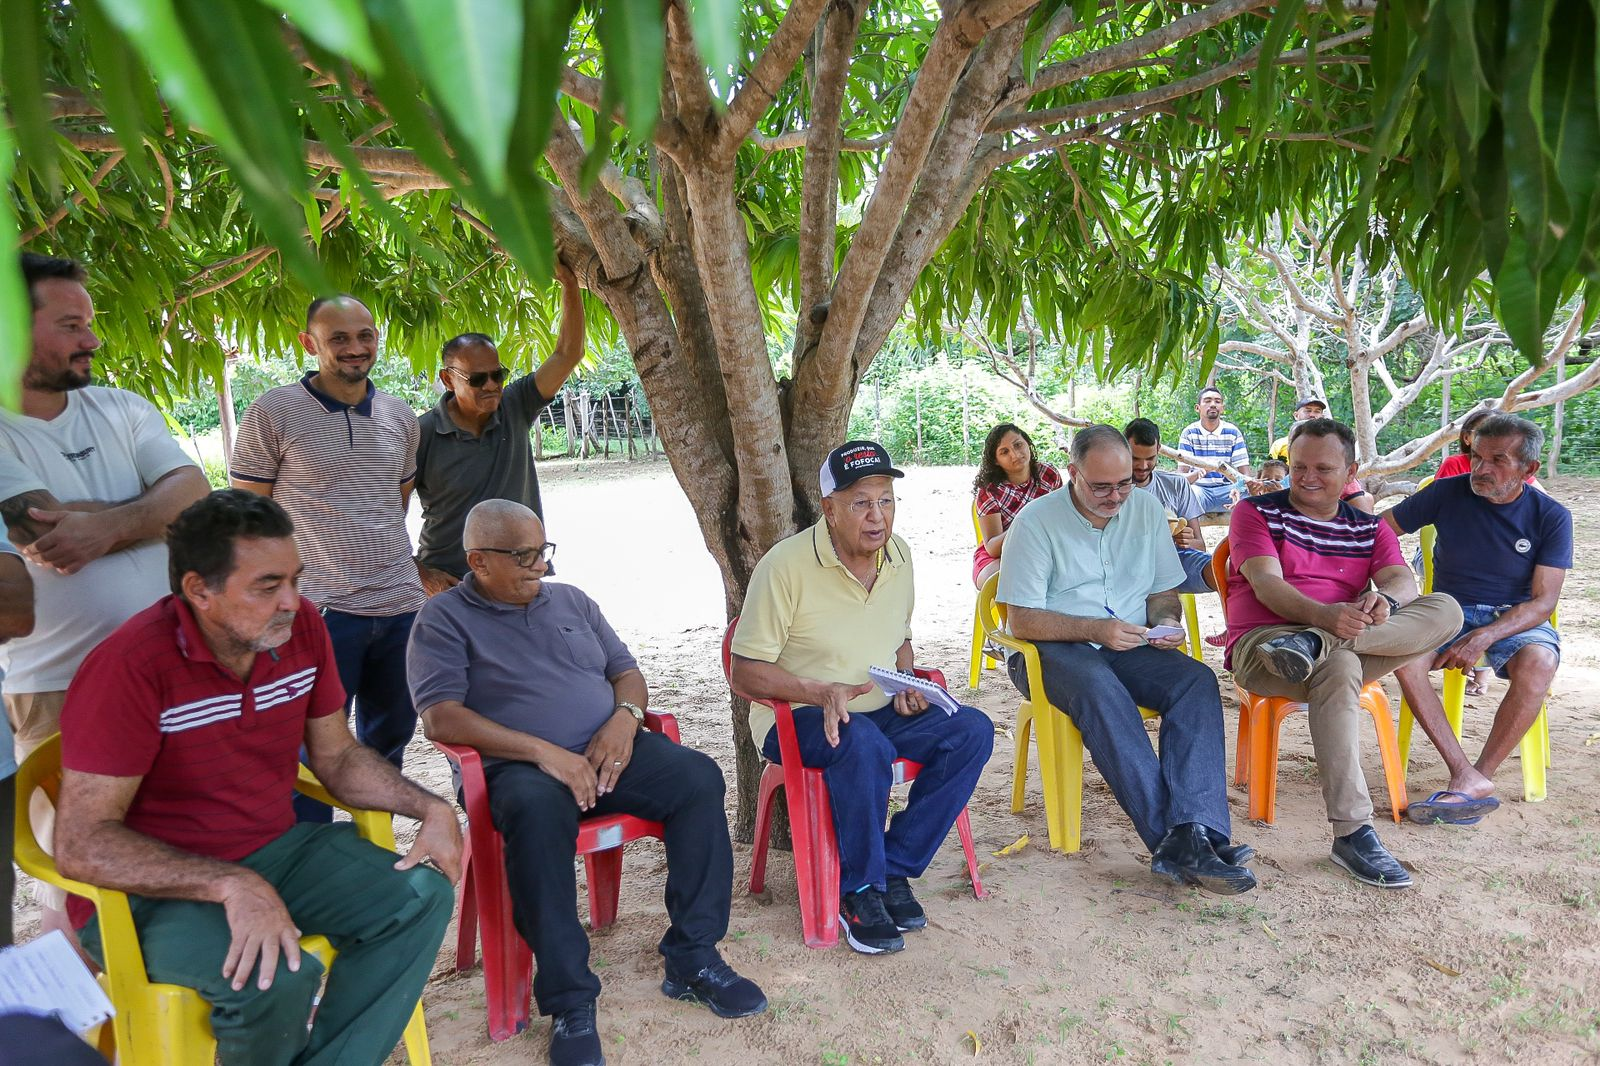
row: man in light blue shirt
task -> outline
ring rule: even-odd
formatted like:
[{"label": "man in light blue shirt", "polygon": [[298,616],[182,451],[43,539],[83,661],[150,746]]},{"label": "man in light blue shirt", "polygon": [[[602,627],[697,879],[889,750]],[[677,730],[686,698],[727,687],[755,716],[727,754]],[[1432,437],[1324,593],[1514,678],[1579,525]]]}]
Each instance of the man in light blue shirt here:
[{"label": "man in light blue shirt", "polygon": [[[1152,855],[1151,871],[1222,895],[1251,890],[1257,882],[1245,865],[1254,853],[1248,846],[1232,844],[1225,775],[1222,707],[1215,674],[1180,651],[1181,634],[1148,639],[1147,626],[1181,626],[1178,588],[1185,579],[1159,500],[1134,488],[1129,444],[1115,427],[1099,425],[1080,430],[1073,439],[1068,489],[1036,499],[1019,513],[1008,532],[996,599],[1008,605],[1011,634],[1038,647],[1047,699],[1072,719],[1100,771]],[[1159,758],[1150,746],[1139,709],[1142,705],[1161,715]],[[1027,696],[1027,676],[1019,654],[1007,664],[1014,684]]]},{"label": "man in light blue shirt", "polygon": [[[10,723],[4,715],[0,715],[0,911],[0,948],[12,943],[12,907],[15,875],[12,865],[15,792],[13,779],[17,769]],[[4,536],[0,536],[0,644],[13,637],[25,636],[33,630],[34,618],[32,582],[20,555]]]}]

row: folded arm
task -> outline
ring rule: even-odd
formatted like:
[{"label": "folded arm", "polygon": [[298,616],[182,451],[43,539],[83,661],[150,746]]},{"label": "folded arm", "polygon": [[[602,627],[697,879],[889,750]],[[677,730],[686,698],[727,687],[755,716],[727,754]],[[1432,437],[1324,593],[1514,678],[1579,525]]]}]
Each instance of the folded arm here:
[{"label": "folded arm", "polygon": [[204,474],[195,467],[185,466],[168,472],[137,497],[116,504],[97,501],[58,502],[47,490],[38,490],[0,502],[0,515],[4,516],[10,536],[37,565],[52,567],[63,573],[74,573],[90,562],[140,543],[160,539],[177,514],[211,491]]}]

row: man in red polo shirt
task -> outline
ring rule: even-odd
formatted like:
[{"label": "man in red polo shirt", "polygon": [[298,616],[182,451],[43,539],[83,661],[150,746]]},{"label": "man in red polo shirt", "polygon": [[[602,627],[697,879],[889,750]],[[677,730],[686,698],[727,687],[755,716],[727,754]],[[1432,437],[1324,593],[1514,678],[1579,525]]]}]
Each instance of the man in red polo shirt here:
[{"label": "man in red polo shirt", "polygon": [[[377,753],[357,743],[340,712],[345,701],[327,632],[314,606],[296,591],[301,570],[289,518],[278,503],[247,493],[226,490],[206,496],[181,513],[167,533],[173,593],[126,621],[89,655],[68,690],[62,716],[62,780],[56,836],[57,864],[67,877],[128,892],[150,980],[192,987],[207,1001],[223,1064],[380,1064],[395,1047],[423,989],[451,914],[453,894],[445,878],[419,864],[429,858],[453,880],[459,875],[461,839],[453,808],[405,778]],[[406,815],[422,822],[412,849],[402,859],[359,838],[351,824],[296,824],[291,801],[301,744],[308,764],[341,803]],[[301,934],[325,934],[339,953],[313,1028],[306,1026],[324,968],[298,949]],[[69,906],[86,950],[102,959],[99,927],[84,899]]]}]

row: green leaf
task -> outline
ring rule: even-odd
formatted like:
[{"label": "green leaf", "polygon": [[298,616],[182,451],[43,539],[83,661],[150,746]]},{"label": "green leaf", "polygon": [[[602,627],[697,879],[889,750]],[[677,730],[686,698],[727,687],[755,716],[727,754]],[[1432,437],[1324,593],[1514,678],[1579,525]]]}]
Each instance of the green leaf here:
[{"label": "green leaf", "polygon": [[138,63],[137,57],[121,33],[110,24],[96,3],[88,2],[78,9],[84,21],[86,42],[93,58],[99,82],[99,96],[107,117],[123,149],[128,164],[139,177],[147,181],[155,180],[144,152],[145,111],[140,106],[141,95],[151,95],[149,74]]},{"label": "green leaf", "polygon": [[1260,44],[1260,51],[1254,75],[1254,104],[1253,135],[1258,136],[1266,132],[1271,117],[1276,111],[1277,60],[1281,54],[1290,32],[1304,8],[1304,0],[1283,0],[1276,7]]},{"label": "green leaf", "polygon": [[602,0],[595,25],[606,60],[606,93],[620,99],[629,130],[639,141],[647,141],[652,134],[658,114],[664,64],[665,35],[659,0]]},{"label": "green leaf", "polygon": [[7,0],[0,4],[0,81],[14,128],[15,142],[27,164],[42,177],[54,194],[59,179],[56,148],[44,97],[44,78],[38,41],[43,37],[43,4],[35,0]]},{"label": "green leaf", "polygon": [[419,62],[435,101],[482,164],[484,178],[496,192],[506,188],[505,170],[513,123],[516,117],[523,58],[519,52],[523,37],[523,7],[519,0],[393,0],[393,5],[405,13],[404,25],[394,27]]},{"label": "green leaf", "polygon": [[358,0],[275,0],[270,6],[283,11],[305,37],[371,72],[382,65],[369,31],[367,17]]},{"label": "green leaf", "polygon": [[728,83],[730,71],[738,62],[741,40],[742,6],[739,0],[690,0],[690,20],[695,42],[705,62],[722,86]]},{"label": "green leaf", "polygon": [[1544,50],[1555,0],[1523,0],[1512,7],[1508,26],[1503,104],[1506,168],[1512,203],[1520,223],[1519,231],[1528,243],[1528,269],[1540,270],[1553,245],[1550,232],[1552,217],[1552,166],[1545,149],[1541,100]]}]

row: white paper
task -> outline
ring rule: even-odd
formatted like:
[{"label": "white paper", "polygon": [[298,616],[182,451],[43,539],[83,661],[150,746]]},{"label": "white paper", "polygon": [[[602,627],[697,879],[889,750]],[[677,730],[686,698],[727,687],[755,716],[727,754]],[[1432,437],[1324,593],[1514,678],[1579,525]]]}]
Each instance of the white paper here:
[{"label": "white paper", "polygon": [[1148,629],[1145,634],[1146,640],[1151,641],[1183,635],[1184,631],[1181,627],[1168,625],[1159,625]]},{"label": "white paper", "polygon": [[904,673],[875,666],[869,668],[869,675],[890,698],[903,691],[913,689],[924,695],[931,704],[944,710],[947,715],[954,715],[960,706],[944,688],[932,682]]},{"label": "white paper", "polygon": [[0,950],[0,1013],[25,1013],[59,1016],[63,1024],[79,1035],[111,1018],[114,1010],[110,1001],[61,931],[55,930],[22,946]]}]

